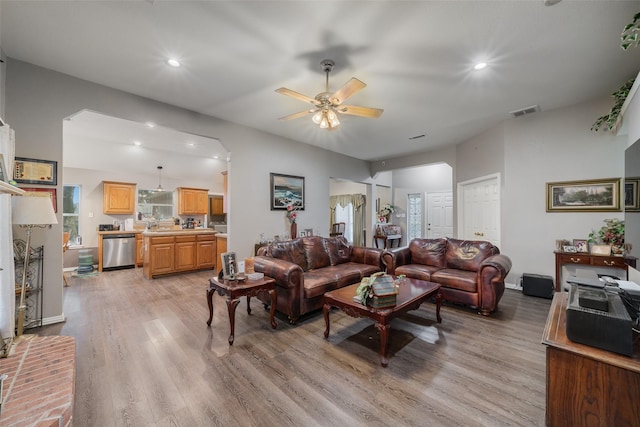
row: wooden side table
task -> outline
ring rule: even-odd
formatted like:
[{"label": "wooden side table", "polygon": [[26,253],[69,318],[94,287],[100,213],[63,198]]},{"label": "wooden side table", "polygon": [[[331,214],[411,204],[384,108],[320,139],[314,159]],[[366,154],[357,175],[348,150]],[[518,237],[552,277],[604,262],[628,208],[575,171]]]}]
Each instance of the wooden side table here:
[{"label": "wooden side table", "polygon": [[561,290],[562,271],[562,267],[569,264],[580,265],[585,265],[602,268],[607,268],[624,270],[628,275],[628,266],[635,268],[637,258],[629,256],[612,256],[596,255],[588,253],[570,253],[554,251],[556,268],[555,281],[556,292]]},{"label": "wooden side table", "polygon": [[230,325],[229,345],[232,345],[234,341],[235,323],[235,310],[242,296],[247,296],[247,313],[251,315],[250,298],[263,292],[267,292],[271,298],[270,315],[270,322],[273,329],[277,327],[274,315],[277,301],[277,294],[275,290],[275,279],[265,276],[264,278],[256,280],[235,281],[225,280],[220,281],[216,278],[209,279],[209,286],[207,290],[207,298],[209,310],[209,318],[206,325],[211,326],[213,315],[213,295],[216,291],[221,296],[226,296],[226,302],[228,310]]},{"label": "wooden side table", "polygon": [[381,239],[383,243],[382,247],[383,249],[390,248],[394,247],[394,242],[396,242],[395,247],[399,247],[401,242],[402,234],[396,235],[374,235],[374,243],[376,248],[379,248],[378,243]]}]

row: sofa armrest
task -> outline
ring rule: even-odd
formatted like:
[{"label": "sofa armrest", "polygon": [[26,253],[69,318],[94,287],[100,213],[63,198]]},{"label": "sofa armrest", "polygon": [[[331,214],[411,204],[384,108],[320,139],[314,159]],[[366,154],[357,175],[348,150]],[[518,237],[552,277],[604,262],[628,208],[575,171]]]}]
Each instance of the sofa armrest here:
[{"label": "sofa armrest", "polygon": [[501,298],[504,293],[505,287],[504,281],[511,268],[512,264],[510,258],[501,254],[497,254],[489,257],[483,261],[478,272],[479,307],[481,314],[487,316],[496,309]]},{"label": "sofa armrest", "polygon": [[256,256],[254,259],[254,271],[263,273],[267,276],[275,279],[277,284],[286,288],[296,288],[301,286],[303,271],[299,265],[288,261],[270,257],[268,256]]},{"label": "sofa armrest", "polygon": [[395,274],[395,270],[397,267],[411,263],[411,253],[408,246],[404,247],[392,249],[386,249],[382,255],[382,259],[386,269],[387,274]]},{"label": "sofa armrest", "polygon": [[480,267],[480,271],[484,270],[486,266],[487,267],[492,267],[496,269],[498,274],[497,275],[503,282],[512,267],[512,264],[510,258],[502,254],[497,254],[489,257],[482,262]]},{"label": "sofa armrest", "polygon": [[372,265],[378,267],[382,271],[384,271],[384,265],[382,261],[382,255],[383,251],[382,249],[372,248],[357,246],[352,246],[351,250],[350,261],[356,263]]}]

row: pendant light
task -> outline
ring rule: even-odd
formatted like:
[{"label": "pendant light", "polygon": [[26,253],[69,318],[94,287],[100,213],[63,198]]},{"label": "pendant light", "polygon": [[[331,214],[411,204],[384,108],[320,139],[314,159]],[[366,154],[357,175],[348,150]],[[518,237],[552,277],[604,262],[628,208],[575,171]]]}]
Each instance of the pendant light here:
[{"label": "pendant light", "polygon": [[163,166],[157,166],[157,167],[159,174],[159,182],[158,187],[154,190],[157,191],[164,191],[161,184],[161,177]]}]

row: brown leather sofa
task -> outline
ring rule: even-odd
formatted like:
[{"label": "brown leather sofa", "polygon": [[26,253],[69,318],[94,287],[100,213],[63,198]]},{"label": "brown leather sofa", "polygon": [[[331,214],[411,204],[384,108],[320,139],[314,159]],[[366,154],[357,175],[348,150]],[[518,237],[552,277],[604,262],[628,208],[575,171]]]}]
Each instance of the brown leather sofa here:
[{"label": "brown leather sofa", "polygon": [[417,239],[412,240],[407,247],[386,250],[383,257],[387,273],[440,283],[443,300],[466,305],[479,309],[485,317],[496,309],[505,289],[504,281],[511,268],[511,260],[506,256],[501,254],[498,248],[489,242],[441,238],[437,239]]},{"label": "brown leather sofa", "polygon": [[[345,286],[360,282],[362,278],[383,270],[382,255],[383,251],[379,249],[351,246],[344,237],[325,238],[317,236],[299,238],[292,240],[272,243],[259,249],[254,261],[254,270],[276,279],[277,303],[276,309],[288,316],[290,323],[296,323],[300,316],[322,307],[324,293]],[[266,298],[259,296],[263,302],[268,303]]]}]

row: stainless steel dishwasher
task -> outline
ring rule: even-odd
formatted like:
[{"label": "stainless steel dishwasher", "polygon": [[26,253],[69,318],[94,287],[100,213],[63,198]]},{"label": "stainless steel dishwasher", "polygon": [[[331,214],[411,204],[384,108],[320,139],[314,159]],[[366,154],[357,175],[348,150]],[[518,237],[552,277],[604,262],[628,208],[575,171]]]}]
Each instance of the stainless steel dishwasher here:
[{"label": "stainless steel dishwasher", "polygon": [[104,235],[103,237],[102,260],[103,270],[110,269],[117,269],[132,268],[135,266],[136,252],[136,247],[135,234],[116,234],[112,235]]}]

